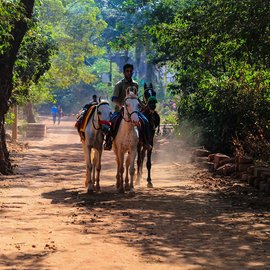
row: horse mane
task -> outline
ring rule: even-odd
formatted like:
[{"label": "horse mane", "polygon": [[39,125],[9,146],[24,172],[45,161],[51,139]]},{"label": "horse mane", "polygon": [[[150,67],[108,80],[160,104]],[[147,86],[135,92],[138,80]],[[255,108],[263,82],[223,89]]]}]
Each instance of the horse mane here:
[{"label": "horse mane", "polygon": [[128,99],[138,99],[138,97],[135,93],[131,92],[126,96],[125,100]]},{"label": "horse mane", "polygon": [[100,105],[111,105],[108,103],[110,102],[106,100],[101,100],[97,105],[98,108]]},{"label": "horse mane", "polygon": [[152,83],[149,84],[149,87],[145,82],[144,87],[144,102],[147,103],[149,98],[152,97],[156,97],[156,92],[153,87]]}]

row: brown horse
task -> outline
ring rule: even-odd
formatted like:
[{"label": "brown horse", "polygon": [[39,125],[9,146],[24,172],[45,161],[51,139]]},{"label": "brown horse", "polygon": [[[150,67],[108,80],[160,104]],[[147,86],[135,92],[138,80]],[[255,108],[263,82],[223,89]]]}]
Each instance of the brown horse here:
[{"label": "brown horse", "polygon": [[142,178],[143,163],[144,161],[145,155],[147,152],[147,159],[146,166],[148,171],[147,182],[147,187],[153,187],[151,176],[151,167],[152,165],[151,160],[153,145],[154,138],[157,127],[159,132],[160,121],[160,117],[156,111],[155,112],[157,100],[156,97],[156,93],[151,83],[148,87],[145,83],[144,88],[144,105],[142,111],[142,112],[147,119],[149,123],[148,129],[149,128],[150,130],[148,131],[150,136],[149,141],[149,142],[152,147],[150,149],[146,147],[142,139],[138,145],[137,150],[138,159],[137,160],[137,175],[136,184],[138,184],[139,185]]}]

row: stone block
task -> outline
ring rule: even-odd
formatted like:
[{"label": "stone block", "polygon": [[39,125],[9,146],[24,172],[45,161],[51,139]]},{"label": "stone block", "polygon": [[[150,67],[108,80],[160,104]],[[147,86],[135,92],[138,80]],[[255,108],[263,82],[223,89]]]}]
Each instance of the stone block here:
[{"label": "stone block", "polygon": [[247,156],[242,156],[244,157],[237,157],[237,162],[240,164],[252,164],[253,163],[253,159],[252,158]]},{"label": "stone block", "polygon": [[259,190],[262,192],[266,192],[267,187],[267,183],[264,181],[260,181],[259,184]]},{"label": "stone block", "polygon": [[258,189],[259,189],[260,182],[264,181],[263,180],[262,178],[257,177],[254,181],[254,187]]},{"label": "stone block", "polygon": [[260,177],[262,172],[270,172],[270,168],[266,167],[256,167],[255,166],[253,175],[257,177]]},{"label": "stone block", "polygon": [[195,162],[201,163],[206,161],[207,162],[208,161],[208,157],[195,157]]},{"label": "stone block", "polygon": [[252,164],[247,164],[243,163],[245,164],[239,164],[238,166],[238,170],[239,172],[243,172],[247,171],[247,170],[251,165]]},{"label": "stone block", "polygon": [[216,171],[218,174],[225,175],[225,176],[230,175],[234,172],[235,172],[235,164],[226,164],[222,166],[217,169]]},{"label": "stone block", "polygon": [[268,181],[266,184],[265,191],[267,194],[270,194],[270,184]]},{"label": "stone block", "polygon": [[228,159],[224,159],[219,162],[219,165],[222,166],[226,164],[230,163],[234,164],[235,162],[235,158],[230,158]]},{"label": "stone block", "polygon": [[230,157],[226,155],[222,154],[218,154],[220,153],[214,155],[214,165],[216,170],[219,166],[220,168],[220,163],[222,160],[226,160],[230,159]]},{"label": "stone block", "polygon": [[267,171],[262,171],[261,173],[261,177],[266,180],[269,178],[270,178],[270,170],[269,172]]},{"label": "stone block", "polygon": [[247,173],[242,173],[241,179],[246,182],[248,181],[248,178],[249,174]]},{"label": "stone block", "polygon": [[201,166],[206,169],[208,169],[209,172],[214,172],[214,163],[206,161],[205,161],[201,163]]},{"label": "stone block", "polygon": [[193,155],[199,157],[208,157],[209,154],[211,154],[211,152],[205,149],[196,149],[193,151]]},{"label": "stone block", "polygon": [[253,174],[254,172],[255,165],[254,167],[254,165],[250,165],[252,166],[248,167],[247,171],[248,173]]},{"label": "stone block", "polygon": [[213,162],[214,160],[214,158],[215,154],[212,154],[208,155],[208,160],[209,162]]},{"label": "stone block", "polygon": [[46,136],[46,126],[45,124],[37,123],[28,123],[26,129],[26,137],[29,138],[34,138],[34,137],[38,138],[42,138]]},{"label": "stone block", "polygon": [[254,186],[254,182],[256,178],[256,177],[252,175],[249,175],[247,178],[247,180],[249,184],[249,185]]}]

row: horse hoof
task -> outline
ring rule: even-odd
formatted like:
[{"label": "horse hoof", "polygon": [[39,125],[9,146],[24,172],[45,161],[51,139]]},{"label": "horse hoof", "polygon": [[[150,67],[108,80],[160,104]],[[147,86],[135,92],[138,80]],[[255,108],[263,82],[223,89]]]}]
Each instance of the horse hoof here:
[{"label": "horse hoof", "polygon": [[87,194],[93,194],[95,192],[91,189],[88,189],[87,192]]},{"label": "horse hoof", "polygon": [[128,185],[125,186],[125,191],[129,191],[130,190],[130,186]]},{"label": "horse hoof", "polygon": [[135,196],[135,191],[133,190],[131,191],[129,191],[128,196],[131,197]]},{"label": "horse hoof", "polygon": [[124,194],[123,193],[125,192],[123,187],[119,187],[121,188],[118,188],[118,193]]},{"label": "horse hoof", "polygon": [[95,191],[100,192],[101,190],[101,189],[99,185],[95,187]]},{"label": "horse hoof", "polygon": [[148,182],[147,187],[149,188],[153,188],[153,184],[150,182]]}]

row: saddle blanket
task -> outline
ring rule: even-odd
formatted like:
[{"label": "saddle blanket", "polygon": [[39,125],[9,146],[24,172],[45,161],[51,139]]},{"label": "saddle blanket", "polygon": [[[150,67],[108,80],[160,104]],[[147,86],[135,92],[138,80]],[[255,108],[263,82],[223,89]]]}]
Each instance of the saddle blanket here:
[{"label": "saddle blanket", "polygon": [[86,127],[90,118],[94,112],[96,107],[96,105],[94,105],[90,107],[85,114],[81,124],[80,127],[79,131],[81,132],[85,132]]}]

